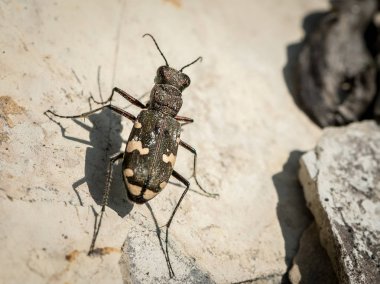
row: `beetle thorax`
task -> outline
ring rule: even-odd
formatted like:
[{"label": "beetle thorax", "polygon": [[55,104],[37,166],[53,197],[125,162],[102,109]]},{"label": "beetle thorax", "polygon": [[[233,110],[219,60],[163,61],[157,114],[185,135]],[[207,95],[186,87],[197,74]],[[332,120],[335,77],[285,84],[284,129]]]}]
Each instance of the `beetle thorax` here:
[{"label": "beetle thorax", "polygon": [[151,92],[149,106],[150,109],[158,111],[174,117],[179,111],[182,105],[182,100],[181,93],[176,87],[166,84],[155,84]]},{"label": "beetle thorax", "polygon": [[157,73],[155,79],[155,85],[151,92],[149,106],[150,109],[159,111],[168,115],[172,116],[176,116],[180,109],[182,105],[182,91],[187,88],[190,84],[190,78],[185,74],[171,67],[167,66],[162,66],[157,69]]}]

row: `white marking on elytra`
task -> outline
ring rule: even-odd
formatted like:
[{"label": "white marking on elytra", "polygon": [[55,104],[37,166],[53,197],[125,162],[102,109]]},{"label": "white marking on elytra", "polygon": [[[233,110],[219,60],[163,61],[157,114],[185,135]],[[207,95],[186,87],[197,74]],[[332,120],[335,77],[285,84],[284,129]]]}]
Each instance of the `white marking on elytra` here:
[{"label": "white marking on elytra", "polygon": [[142,191],[142,187],[135,185],[131,184],[127,182],[127,186],[130,193],[135,196],[139,196],[140,195]]},{"label": "white marking on elytra", "polygon": [[172,166],[173,167],[176,160],[176,157],[172,152],[169,156],[165,154],[163,154],[162,158],[165,163],[169,163],[170,162]]},{"label": "white marking on elytra", "polygon": [[167,184],[167,182],[161,182],[159,186],[161,189],[164,189]]},{"label": "white marking on elytra", "polygon": [[149,200],[156,196],[159,193],[154,191],[153,191],[149,189],[146,189],[145,193],[144,191],[143,197],[145,200]]},{"label": "white marking on elytra", "polygon": [[134,128],[137,128],[138,129],[142,127],[142,125],[137,119],[134,124]]},{"label": "white marking on elytra", "polygon": [[124,175],[127,177],[132,177],[134,175],[134,171],[132,169],[128,168],[127,167],[124,171]]},{"label": "white marking on elytra", "polygon": [[149,152],[149,148],[143,148],[142,146],[142,142],[140,141],[132,140],[128,142],[126,151],[129,153],[134,151],[135,150],[140,151],[138,152],[142,155],[147,155]]},{"label": "white marking on elytra", "polygon": [[180,140],[180,138],[178,136],[176,139],[176,143],[179,144]]}]

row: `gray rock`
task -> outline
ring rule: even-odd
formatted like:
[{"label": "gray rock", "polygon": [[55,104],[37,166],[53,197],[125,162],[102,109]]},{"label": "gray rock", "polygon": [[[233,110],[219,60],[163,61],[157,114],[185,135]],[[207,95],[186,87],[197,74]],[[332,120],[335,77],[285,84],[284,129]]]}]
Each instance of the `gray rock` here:
[{"label": "gray rock", "polygon": [[380,161],[380,128],[372,121],[352,124],[343,128],[330,128],[325,130],[315,150],[307,153],[300,160],[301,166],[299,174],[308,206],[315,218],[319,229],[321,243],[326,249],[339,279],[340,283],[380,283]]},{"label": "gray rock", "polygon": [[165,241],[161,239],[165,233],[165,229],[161,231],[157,226],[156,233],[158,233],[159,245],[157,243],[157,238],[148,238],[153,233],[148,229],[139,227],[135,227],[130,230],[124,243],[122,250],[122,255],[119,262],[124,282],[125,283],[193,283],[211,284],[216,282],[210,279],[210,275],[197,266],[195,260],[186,256],[171,245],[169,248],[171,253],[170,258],[175,274],[175,278],[168,279],[169,271],[165,261],[164,252]]}]

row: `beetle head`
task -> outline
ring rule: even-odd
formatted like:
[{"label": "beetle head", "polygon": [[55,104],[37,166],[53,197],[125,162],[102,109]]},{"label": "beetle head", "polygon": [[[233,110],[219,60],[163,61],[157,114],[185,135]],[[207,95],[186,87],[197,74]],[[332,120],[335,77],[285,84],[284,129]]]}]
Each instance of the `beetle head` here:
[{"label": "beetle head", "polygon": [[155,83],[158,84],[167,84],[172,86],[176,88],[181,92],[190,85],[191,80],[190,80],[189,76],[183,73],[182,72],[168,66],[162,66],[157,69],[157,74],[155,78]]}]

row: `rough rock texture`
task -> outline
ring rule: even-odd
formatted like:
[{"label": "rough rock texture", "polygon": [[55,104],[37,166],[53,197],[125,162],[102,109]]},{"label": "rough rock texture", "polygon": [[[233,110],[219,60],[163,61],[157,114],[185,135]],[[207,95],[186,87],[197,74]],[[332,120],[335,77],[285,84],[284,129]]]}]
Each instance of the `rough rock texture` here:
[{"label": "rough rock texture", "polygon": [[[165,283],[204,282],[229,283],[247,280],[278,283],[286,272],[296,251],[300,235],[310,221],[297,180],[296,171],[299,155],[290,155],[294,149],[305,150],[314,146],[321,131],[295,106],[285,86],[280,70],[286,63],[285,46],[303,35],[298,20],[311,11],[326,6],[318,0],[260,1],[241,0],[237,1],[122,1],[0,1],[0,97],[10,97],[19,107],[17,113],[7,112],[8,122],[3,120],[1,132],[6,137],[0,146],[0,282],[11,283],[129,283]],[[218,201],[200,195],[193,179],[191,187],[172,223],[170,238],[170,254],[176,278],[168,281],[168,270],[160,244],[164,237],[164,231],[157,237],[157,228],[166,223],[183,189],[173,178],[163,192],[148,203],[152,207],[132,205],[127,202],[119,163],[115,170],[110,201],[104,217],[97,244],[106,254],[101,257],[87,257],[87,253],[104,187],[108,156],[124,148],[132,123],[105,109],[85,119],[49,119],[42,113],[51,108],[62,114],[77,114],[90,110],[88,99],[91,92],[98,100],[107,97],[115,85],[146,102],[147,96],[141,97],[152,88],[157,67],[165,64],[151,40],[141,36],[148,32],[154,34],[171,67],[181,67],[201,55],[204,60],[184,70],[193,82],[183,94],[184,103],[179,115],[194,117],[195,123],[185,126],[181,137],[198,150],[198,178],[206,189],[220,194]],[[179,148],[176,170],[189,179],[192,173],[193,155]],[[113,103],[137,115],[139,110],[117,97]]]},{"label": "rough rock texture", "polygon": [[289,273],[289,279],[292,284],[318,284],[322,283],[327,284],[333,284],[338,283],[329,258],[325,249],[320,244],[318,228],[314,221],[304,232],[301,239],[299,249],[293,261],[293,265]]},{"label": "rough rock texture", "polygon": [[365,113],[369,110],[376,94],[376,66],[375,61],[368,48],[364,38],[365,33],[372,22],[377,9],[377,0],[350,0],[340,1],[332,0],[332,9],[323,15],[316,26],[307,36],[299,55],[298,76],[299,89],[297,97],[301,106],[317,124],[323,127],[331,125],[343,125],[362,118]]},{"label": "rough rock texture", "polygon": [[380,127],[372,121],[368,121],[360,123],[355,123],[343,128],[333,128],[325,130],[322,137],[314,151],[310,151],[301,158],[300,179],[303,186],[307,204],[316,219],[320,233],[321,243],[326,249],[339,279],[340,283],[380,283],[380,147]]}]

